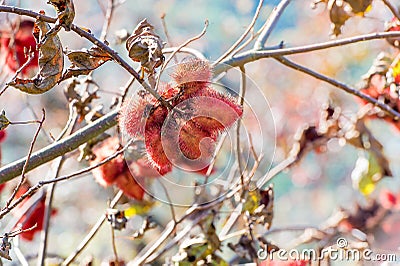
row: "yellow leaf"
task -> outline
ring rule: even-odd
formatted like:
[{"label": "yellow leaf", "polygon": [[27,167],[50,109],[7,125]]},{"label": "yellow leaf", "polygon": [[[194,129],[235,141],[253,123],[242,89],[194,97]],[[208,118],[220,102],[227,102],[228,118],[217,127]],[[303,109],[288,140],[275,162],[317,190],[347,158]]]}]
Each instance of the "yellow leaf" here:
[{"label": "yellow leaf", "polygon": [[143,202],[132,204],[129,208],[125,209],[125,216],[128,218],[132,217],[132,216],[145,214],[149,212],[154,206],[155,205],[155,201],[143,201]]}]

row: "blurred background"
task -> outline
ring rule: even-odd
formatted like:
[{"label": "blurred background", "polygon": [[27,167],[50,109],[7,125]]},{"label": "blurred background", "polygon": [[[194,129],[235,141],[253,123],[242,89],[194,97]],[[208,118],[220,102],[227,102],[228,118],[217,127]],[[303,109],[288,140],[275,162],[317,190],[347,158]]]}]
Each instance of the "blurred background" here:
[{"label": "blurred background", "polygon": [[[270,166],[278,163],[286,158],[292,146],[295,133],[306,124],[315,124],[319,119],[321,106],[329,101],[340,107],[347,116],[355,115],[360,106],[355,97],[303,74],[284,67],[272,59],[265,59],[245,65],[250,86],[247,93],[247,107],[252,109],[260,123],[245,115],[245,128],[257,131],[254,146],[258,152],[266,154],[256,177],[262,176]],[[164,14],[171,41],[167,46],[176,46],[201,32],[206,18],[210,23],[205,36],[188,46],[200,51],[211,61],[215,60],[227,50],[244,31],[250,22],[259,2],[253,0],[205,1],[193,0],[135,1],[123,1],[115,10],[107,39],[111,47],[129,62],[136,66],[128,57],[125,45],[117,43],[117,32],[126,29],[130,34],[138,22],[145,18],[155,26],[155,31],[166,41],[160,17]],[[366,204],[368,200],[352,185],[351,174],[360,151],[350,146],[341,147],[337,141],[331,141],[325,154],[310,152],[302,161],[274,178],[275,198],[274,216],[272,229],[297,226],[319,226],[338,208],[354,209],[356,202]],[[112,188],[102,188],[89,174],[57,185],[54,203],[59,212],[52,220],[49,242],[49,252],[63,256],[69,255],[107,208],[107,202],[115,192]],[[379,52],[395,53],[385,40],[375,40],[298,55],[290,56],[293,60],[323,74],[337,79],[353,87],[357,85]],[[282,41],[289,47],[331,40],[329,15],[323,4],[314,9],[310,8],[311,1],[291,1],[266,44],[274,47]],[[25,121],[40,117],[42,108],[46,108],[47,116],[43,129],[54,137],[62,130],[68,118],[68,104],[63,92],[66,84],[62,83],[43,95],[28,95],[10,88],[0,99],[0,107],[5,110],[9,119],[13,121]],[[130,260],[149,241],[154,240],[171,218],[169,205],[158,201],[150,212],[160,226],[140,240],[133,240],[129,238],[141,223],[141,216],[136,216],[129,220],[127,229],[117,233],[117,245],[120,257]],[[370,198],[377,198],[383,187],[398,193],[400,184],[397,177],[400,173],[400,133],[383,121],[371,120],[367,125],[382,144],[395,177],[382,180]],[[96,103],[104,105],[105,111],[129,78],[129,74],[115,63],[108,62],[93,73],[93,78],[100,88]],[[384,23],[392,18],[391,12],[379,1],[374,1],[372,10],[364,18],[356,17],[349,19],[342,29],[344,37],[384,30]],[[21,125],[8,127],[6,141],[1,144],[3,165],[25,156],[37,125]],[[94,35],[99,36],[103,25],[106,0],[75,1],[76,16],[74,24],[90,29]],[[93,255],[98,261],[112,257],[111,235],[109,226],[104,226],[77,260]],[[400,215],[392,214],[388,231],[384,227],[376,237],[375,247],[384,250],[396,250],[400,243]],[[92,47],[89,42],[73,33],[61,30],[60,35],[64,47],[72,50]],[[36,11],[45,10],[48,15],[55,17],[55,10],[44,1],[4,1],[8,5],[16,5]],[[78,154],[74,153],[66,162],[61,174],[67,174],[86,166],[86,162],[78,163],[76,159]],[[277,244],[284,246],[287,240],[298,236],[301,232],[288,231],[269,235]],[[46,164],[28,173],[29,179],[33,184],[47,176],[50,164]],[[274,0],[264,4],[255,28],[260,28],[278,1]],[[224,81],[234,93],[239,91],[239,71],[233,69]],[[217,174],[226,169],[231,155],[228,144],[217,164]],[[21,242],[21,250],[34,256],[39,240],[37,235],[32,243]],[[204,177],[188,175],[175,171],[170,175],[189,184]],[[171,194],[177,196],[180,204],[189,204],[194,197],[189,193],[183,195],[177,187]],[[41,132],[35,150],[50,144],[48,138]],[[14,183],[14,179],[0,195],[3,205]],[[6,19],[16,19],[15,15],[0,13],[0,25],[6,25]],[[0,228],[4,228],[8,221],[4,218],[0,223]],[[186,208],[177,208],[177,214],[183,214]],[[234,255],[226,249],[227,258]],[[108,132],[113,135],[117,132],[113,129]]]}]

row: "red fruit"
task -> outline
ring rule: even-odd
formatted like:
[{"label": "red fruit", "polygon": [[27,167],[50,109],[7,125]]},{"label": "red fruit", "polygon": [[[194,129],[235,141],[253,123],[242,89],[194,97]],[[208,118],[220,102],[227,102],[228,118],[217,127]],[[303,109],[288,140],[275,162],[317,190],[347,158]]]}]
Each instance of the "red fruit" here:
[{"label": "red fruit", "polygon": [[[142,200],[144,195],[144,190],[137,182],[135,178],[157,177],[160,176],[159,172],[144,158],[139,159],[136,161],[131,163],[129,169],[126,164],[122,155],[121,155],[108,162],[92,170],[93,175],[98,183],[105,187],[112,185],[115,185],[123,191],[126,196],[139,200]],[[96,156],[95,160],[91,161],[90,165],[96,165],[101,161],[114,154],[119,149],[119,141],[117,137],[113,137],[106,140],[100,145],[96,147],[93,151]]]},{"label": "red fruit", "polygon": [[1,53],[5,55],[5,63],[10,71],[14,72],[18,70],[29,58],[25,52],[34,52],[34,57],[26,67],[22,70],[22,74],[25,75],[29,73],[32,69],[38,66],[38,52],[36,48],[36,42],[34,37],[32,33],[34,26],[34,21],[24,20],[19,24],[19,29],[15,34],[14,39],[10,38],[10,33],[2,33],[2,37],[0,39]]},{"label": "red fruit", "polygon": [[[31,228],[36,225],[36,227],[31,230],[24,232],[20,234],[21,238],[28,241],[32,241],[36,233],[41,231],[43,228],[45,209],[46,194],[43,194],[36,202],[32,204],[29,208],[19,219],[15,227],[16,228],[21,228],[25,230]],[[15,198],[19,198],[23,194],[28,191],[30,187],[30,183],[24,183],[18,191]],[[18,206],[21,207],[28,201],[30,197],[28,197]],[[53,209],[51,214],[52,216],[56,214],[58,210]]]},{"label": "red fruit", "polygon": [[135,179],[129,171],[128,169],[127,171],[126,171],[119,175],[115,181],[116,186],[122,190],[126,196],[133,198],[137,200],[142,200],[144,195],[144,189],[137,183]]},{"label": "red fruit", "polygon": [[7,185],[5,183],[1,183],[3,184],[0,184],[0,194],[5,187]]},{"label": "red fruit", "polygon": [[[93,175],[97,182],[102,186],[106,187],[112,184],[121,173],[125,170],[126,166],[122,154],[116,158],[92,170]],[[97,164],[108,157],[112,155],[118,150],[119,146],[119,142],[118,138],[108,138],[107,140],[103,141],[101,145],[93,149],[93,153],[95,154],[96,158],[89,163],[93,166]]]},{"label": "red fruit", "polygon": [[208,166],[215,149],[215,143],[220,133],[230,127],[243,113],[242,107],[237,104],[235,99],[220,93],[209,87],[211,72],[208,62],[196,59],[179,65],[171,76],[177,84],[173,87],[166,85],[159,90],[161,96],[168,100],[173,109],[168,109],[152,98],[144,97],[133,103],[124,104],[119,120],[121,129],[131,137],[138,137],[144,139],[149,162],[163,175],[171,170],[174,163],[187,170],[194,171],[200,171]]}]

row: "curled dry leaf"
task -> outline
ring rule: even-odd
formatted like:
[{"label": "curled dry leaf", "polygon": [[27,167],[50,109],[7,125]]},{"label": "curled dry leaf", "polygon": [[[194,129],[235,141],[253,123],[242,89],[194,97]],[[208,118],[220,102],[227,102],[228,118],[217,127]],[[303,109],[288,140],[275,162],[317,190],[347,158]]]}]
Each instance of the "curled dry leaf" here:
[{"label": "curled dry leaf", "polygon": [[69,31],[73,22],[75,15],[75,10],[73,2],[73,0],[49,0],[48,3],[54,6],[57,12],[58,20],[56,27],[57,27],[57,25],[61,26],[67,31]]},{"label": "curled dry leaf", "polygon": [[39,34],[40,40],[46,35],[45,41],[39,46],[39,73],[32,79],[24,79],[16,78],[8,84],[8,85],[27,93],[32,94],[40,94],[46,92],[54,87],[59,81],[61,77],[64,63],[62,45],[60,40],[56,32],[48,35],[47,34],[51,29],[49,24],[41,20],[37,20],[35,26],[35,31]]},{"label": "curled dry leaf", "polygon": [[67,56],[72,65],[66,70],[61,80],[65,80],[74,76],[85,75],[89,74],[92,71],[99,67],[106,62],[112,59],[110,55],[97,47],[93,47],[86,51],[72,51],[67,53]]},{"label": "curled dry leaf", "polygon": [[2,131],[7,128],[10,124],[10,122],[8,118],[7,118],[4,110],[3,109],[0,115],[0,130]]},{"label": "curled dry leaf", "polygon": [[164,44],[160,37],[154,32],[154,27],[150,24],[144,18],[138,25],[134,30],[132,35],[127,39],[126,44],[126,48],[129,53],[129,57],[136,62],[140,62],[144,70],[151,72],[156,68],[163,64],[165,59],[162,50]]}]

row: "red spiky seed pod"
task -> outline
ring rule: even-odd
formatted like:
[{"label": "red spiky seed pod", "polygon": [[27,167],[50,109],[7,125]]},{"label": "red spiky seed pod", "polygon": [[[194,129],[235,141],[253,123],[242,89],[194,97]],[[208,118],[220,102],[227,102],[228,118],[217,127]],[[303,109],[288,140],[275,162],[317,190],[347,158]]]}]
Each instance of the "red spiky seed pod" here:
[{"label": "red spiky seed pod", "polygon": [[[188,169],[195,167],[194,171],[203,171],[208,164],[203,164],[212,156],[215,149],[215,142],[221,132],[234,124],[241,116],[243,112],[242,107],[230,96],[220,93],[209,87],[211,72],[208,62],[197,59],[177,65],[175,72],[171,74],[176,84],[175,86],[167,85],[163,86],[160,93],[165,99],[169,99],[173,109],[169,110],[154,99],[142,98],[136,101],[124,105],[120,113],[119,125],[130,137],[138,137],[144,139],[149,162],[163,175],[170,171],[173,163],[181,163],[186,166],[191,164]],[[202,164],[197,161],[193,164],[188,162],[201,159]],[[144,132],[141,131],[144,119],[145,121]],[[143,112],[146,108],[151,111]]]}]

